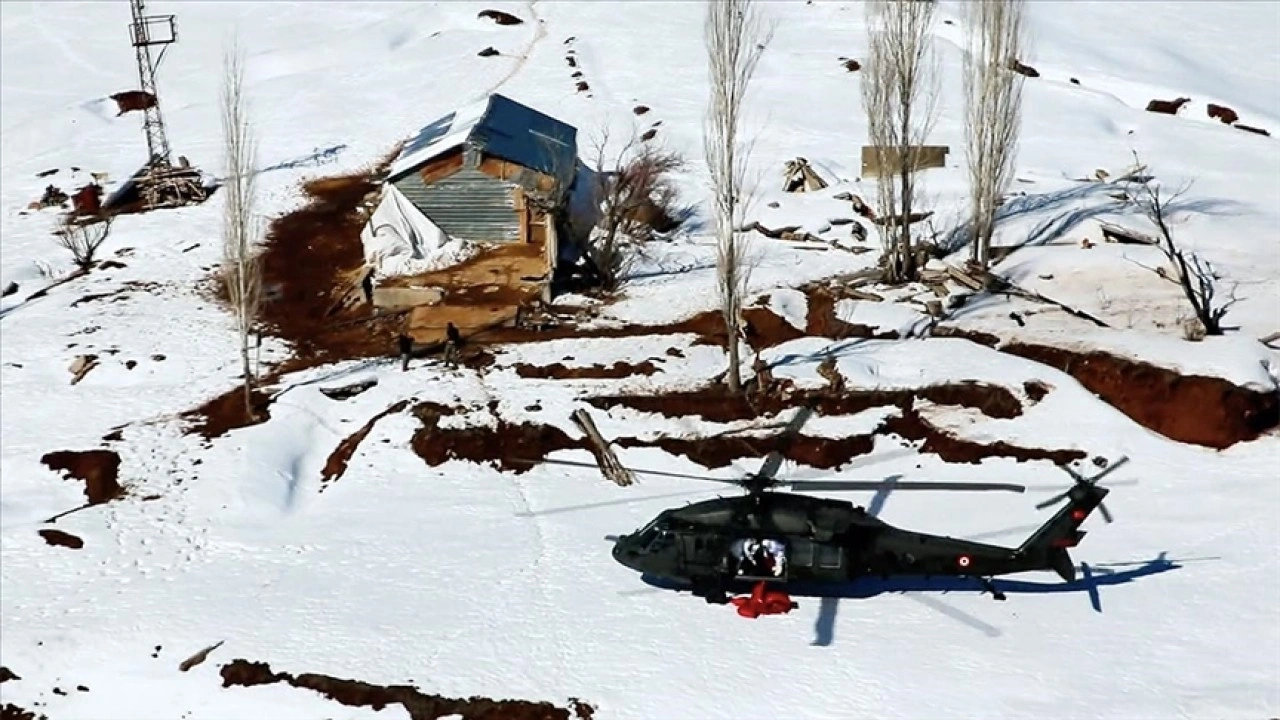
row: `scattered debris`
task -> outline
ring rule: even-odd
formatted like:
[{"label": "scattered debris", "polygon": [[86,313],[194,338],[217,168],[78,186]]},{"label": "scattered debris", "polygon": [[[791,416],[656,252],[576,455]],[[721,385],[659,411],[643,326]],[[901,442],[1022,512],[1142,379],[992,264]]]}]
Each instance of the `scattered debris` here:
[{"label": "scattered debris", "polygon": [[518,363],[512,366],[518,376],[527,379],[617,379],[636,376],[648,376],[658,373],[658,369],[650,360],[634,364],[620,360],[609,366],[599,365],[569,368],[560,363],[541,366]]},{"label": "scattered debris", "polygon": [[1032,78],[1036,78],[1040,77],[1040,73],[1033,67],[1024,64],[1015,58],[1010,58],[1008,65],[1009,69],[1024,76]]},{"label": "scattered debris", "polygon": [[208,646],[194,654],[179,664],[179,671],[186,672],[192,668],[201,664],[206,661],[210,653],[224,644],[225,640]]},{"label": "scattered debris", "polygon": [[488,57],[500,55],[499,51],[491,46],[479,51],[478,56],[483,57]]},{"label": "scattered debris", "polygon": [[1232,126],[1234,127],[1249,132],[1265,136],[1270,136],[1270,134],[1267,130],[1237,123]]},{"label": "scattered debris", "polygon": [[[647,142],[651,140],[655,137],[657,133],[656,127],[647,130],[638,137],[641,142]],[[585,85],[585,83],[580,83],[580,85]]]},{"label": "scattered debris", "polygon": [[478,18],[485,19],[492,19],[496,24],[506,26],[522,24],[523,20],[511,14],[502,11],[487,9],[478,13]]},{"label": "scattered debris", "polygon": [[[890,147],[862,146],[861,155],[861,172],[863,177],[876,177],[883,166],[895,170],[902,165],[898,148]],[[946,158],[950,151],[949,146],[935,145],[911,146],[908,152],[911,168],[914,171],[932,168],[943,168],[946,164]]]},{"label": "scattered debris", "polygon": [[21,680],[21,677],[16,675],[15,673],[5,666],[0,666],[0,684],[10,680]]},{"label": "scattered debris", "polygon": [[320,392],[331,399],[341,401],[354,397],[376,386],[379,382],[375,379],[371,379],[338,387],[325,388],[327,387],[318,388]]},{"label": "scattered debris", "polygon": [[98,365],[97,356],[92,354],[77,355],[68,369],[72,375],[70,384],[74,385],[78,383],[87,373]]},{"label": "scattered debris", "polygon": [[50,207],[61,207],[69,200],[69,196],[59,188],[51,184],[46,186],[43,194],[40,199],[29,204],[27,209],[38,210]]},{"label": "scattered debris", "polygon": [[75,549],[80,549],[85,545],[82,539],[69,533],[54,529],[42,529],[37,532],[45,541],[49,546],[60,546]]},{"label": "scattered debris", "polygon": [[1068,79],[1070,83],[1076,85],[1080,85],[1080,81],[1076,78],[1072,77]]},{"label": "scattered debris", "polygon": [[59,172],[59,168],[53,168],[37,173],[36,176],[38,178],[44,178],[50,176]]},{"label": "scattered debris", "polygon": [[841,57],[839,60],[844,68],[849,72],[855,72],[861,69],[861,65],[857,60],[848,58]]},{"label": "scattered debris", "polygon": [[1207,104],[1207,116],[1213,119],[1219,119],[1223,124],[1231,125],[1237,122],[1239,118],[1237,113],[1231,108],[1213,103]]},{"label": "scattered debris", "polygon": [[784,175],[783,192],[807,192],[825,189],[828,185],[811,167],[806,158],[798,157],[796,159],[786,161],[784,168]]},{"label": "scattered debris", "polygon": [[16,282],[12,281],[7,285],[6,285],[0,297],[7,297],[16,293],[19,291],[19,286]]},{"label": "scattered debris", "polygon": [[1181,97],[1173,101],[1154,99],[1149,102],[1145,109],[1150,112],[1173,115],[1177,115],[1180,110],[1186,103],[1190,102],[1190,98],[1185,97]]},{"label": "scattered debris", "polygon": [[584,80],[579,80],[575,86],[577,92],[586,92],[590,90],[589,84]]},{"label": "scattered debris", "polygon": [[650,108],[644,105],[638,105],[633,108],[633,113],[638,116],[643,115],[649,112]]},{"label": "scattered debris", "polygon": [[157,102],[156,96],[148,92],[136,90],[114,93],[108,97],[116,102],[118,109],[117,117],[131,111],[143,111],[155,107]]},{"label": "scattered debris", "polygon": [[1100,222],[1099,225],[1104,238],[1108,242],[1126,244],[1155,245],[1159,242],[1152,236],[1142,233],[1107,222]]}]

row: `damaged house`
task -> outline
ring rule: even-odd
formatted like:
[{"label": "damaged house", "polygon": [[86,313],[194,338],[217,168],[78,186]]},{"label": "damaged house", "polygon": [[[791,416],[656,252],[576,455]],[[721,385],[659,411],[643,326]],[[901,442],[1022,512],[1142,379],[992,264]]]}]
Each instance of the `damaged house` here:
[{"label": "damaged house", "polygon": [[590,228],[592,221],[572,222],[575,192],[592,183],[575,181],[588,170],[578,161],[575,128],[501,95],[494,94],[479,103],[455,110],[424,127],[406,144],[391,165],[380,202],[361,234],[366,260],[374,275],[369,300],[384,311],[410,308],[408,331],[418,342],[432,342],[450,320],[464,330],[499,324],[515,316],[516,307],[533,299],[549,300],[556,268],[577,262],[584,239],[572,227]]}]

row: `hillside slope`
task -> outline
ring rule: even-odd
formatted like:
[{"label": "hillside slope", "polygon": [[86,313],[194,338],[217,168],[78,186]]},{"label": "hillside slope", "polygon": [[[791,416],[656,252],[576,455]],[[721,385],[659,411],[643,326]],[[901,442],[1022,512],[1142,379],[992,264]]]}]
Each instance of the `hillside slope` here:
[{"label": "hillside slope", "polygon": [[[752,622],[683,594],[655,589],[612,560],[604,536],[637,529],[666,507],[714,496],[721,486],[659,477],[618,489],[591,471],[515,464],[521,456],[590,460],[568,415],[585,406],[628,465],[722,476],[759,465],[759,446],[706,440],[731,428],[764,436],[781,411],[746,418],[688,398],[724,369],[724,351],[681,323],[715,307],[714,249],[704,227],[653,252],[622,298],[600,309],[599,325],[668,325],[667,330],[494,346],[491,365],[450,371],[424,360],[405,373],[388,357],[322,365],[276,379],[268,421],[204,438],[181,415],[236,386],[239,366],[231,319],[205,290],[219,256],[221,203],[118,218],[102,255],[115,263],[37,294],[72,266],[50,237],[57,213],[25,210],[51,182],[70,192],[96,171],[127,178],[144,156],[138,113],[119,116],[107,95],[136,87],[125,2],[106,3],[0,3],[0,286],[19,285],[0,305],[0,476],[0,702],[54,718],[481,717],[493,707],[448,700],[479,697],[551,704],[498,710],[501,717],[582,715],[569,698],[590,704],[597,717],[1268,717],[1280,713],[1280,560],[1276,554],[1280,441],[1273,432],[1220,450],[1174,441],[1142,426],[1059,369],[958,338],[830,339],[809,334],[804,284],[872,266],[876,257],[758,239],[751,292],[795,330],[762,352],[781,379],[816,388],[818,363],[832,355],[850,387],[911,397],[817,417],[805,445],[816,459],[787,473],[1027,483],[1028,495],[847,494],[903,527],[1016,546],[1047,516],[1031,508],[1068,479],[1043,457],[1131,457],[1108,501],[1117,522],[1089,521],[1074,584],[1041,573],[1009,580],[1003,604],[962,583],[855,583],[841,599],[800,598],[797,611]],[[1275,3],[1077,3],[1029,2],[1034,41],[1015,191],[1028,195],[999,227],[1000,244],[1035,239],[998,268],[1021,284],[1104,319],[1106,330],[1057,311],[1003,300],[976,305],[948,321],[958,329],[1107,352],[1275,395],[1280,355],[1255,340],[1280,329],[1280,86],[1280,11]],[[245,49],[267,217],[298,208],[302,179],[362,171],[424,123],[495,90],[579,127],[584,148],[606,124],[615,139],[646,128],[693,160],[681,181],[691,201],[706,201],[699,135],[707,90],[699,2],[156,3],[148,11],[178,14],[180,41],[166,54],[159,83],[173,151],[215,175],[222,173],[217,101],[223,43],[235,28]],[[857,177],[865,127],[857,83],[839,59],[864,57],[866,39],[860,3],[768,3],[778,31],[760,66],[749,109],[762,188],[754,219],[835,237],[830,220],[853,216],[839,192],[872,193]],[[1237,290],[1229,337],[1196,344],[1179,338],[1184,299],[1147,269],[1145,249],[1101,242],[1098,219],[1132,223],[1087,176],[1126,168],[1134,150],[1165,183],[1193,182],[1178,233]],[[959,4],[938,3],[941,115],[932,141],[952,147],[946,167],[924,175],[940,228],[965,210]],[[903,304],[844,303],[844,321],[907,332],[920,318]],[[780,192],[782,162],[804,156],[832,186],[812,195]],[[1012,404],[1001,413],[953,388],[955,403],[927,399],[925,388],[971,382]],[[1205,114],[1208,102],[1227,105],[1268,137],[1225,126]],[[1177,117],[1144,112],[1147,100],[1192,97]],[[261,358],[268,368],[290,356],[286,343],[268,337]],[[320,390],[377,380],[368,391],[337,401]],[[74,385],[66,368],[82,353],[98,364]],[[525,21],[504,27],[477,14],[498,8]],[[202,663],[178,669],[195,652],[221,642]],[[647,367],[623,378],[604,369]]]}]

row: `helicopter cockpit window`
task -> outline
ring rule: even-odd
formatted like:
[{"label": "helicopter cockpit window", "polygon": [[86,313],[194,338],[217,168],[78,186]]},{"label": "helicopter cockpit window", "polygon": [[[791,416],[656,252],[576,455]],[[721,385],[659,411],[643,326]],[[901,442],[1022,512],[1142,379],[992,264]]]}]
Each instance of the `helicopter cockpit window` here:
[{"label": "helicopter cockpit window", "polygon": [[779,540],[755,538],[741,538],[730,544],[730,553],[736,563],[736,575],[743,578],[774,579],[785,578],[787,571],[787,552],[785,544]]}]

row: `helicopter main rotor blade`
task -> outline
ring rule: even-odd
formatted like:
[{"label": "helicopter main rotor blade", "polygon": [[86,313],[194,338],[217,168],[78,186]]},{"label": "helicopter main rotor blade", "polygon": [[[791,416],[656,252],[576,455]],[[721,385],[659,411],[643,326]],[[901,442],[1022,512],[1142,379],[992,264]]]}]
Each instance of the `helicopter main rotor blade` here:
[{"label": "helicopter main rotor blade", "polygon": [[1089,482],[1096,485],[1101,479],[1129,461],[1128,456],[1122,456],[1099,473],[1090,479]]},{"label": "helicopter main rotor blade", "polygon": [[895,492],[902,490],[976,491],[1004,491],[1022,493],[1027,489],[1023,485],[1004,483],[973,483],[934,481],[901,481],[888,485],[883,481],[797,481],[783,484],[798,492],[809,491],[876,491],[888,488]]},{"label": "helicopter main rotor blade", "polygon": [[1050,506],[1055,505],[1069,496],[1067,492],[1064,491],[1050,498],[1035,505],[1035,509],[1043,509]]},{"label": "helicopter main rotor blade", "polygon": [[[664,471],[645,469],[627,468],[636,473],[685,479],[705,480],[735,484],[737,483],[733,480]],[[586,462],[547,458],[538,461],[530,460],[520,460],[519,462],[534,464],[544,463],[587,468],[599,470],[598,464]]]},{"label": "helicopter main rotor blade", "polygon": [[757,479],[766,483],[772,481],[781,467],[784,457],[783,453],[804,424],[813,414],[812,408],[803,405],[784,429],[781,439],[781,447],[768,455],[756,476]]}]

